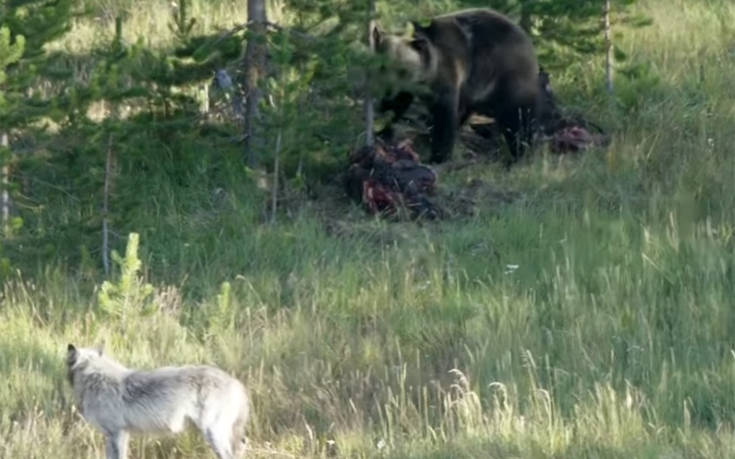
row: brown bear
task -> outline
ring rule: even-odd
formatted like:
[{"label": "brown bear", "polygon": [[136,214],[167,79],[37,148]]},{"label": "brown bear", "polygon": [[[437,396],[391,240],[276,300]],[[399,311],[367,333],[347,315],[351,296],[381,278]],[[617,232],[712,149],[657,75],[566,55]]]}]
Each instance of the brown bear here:
[{"label": "brown bear", "polygon": [[[388,58],[399,72],[399,83],[393,82],[393,96],[383,100],[379,109],[394,112],[393,121],[400,119],[417,95],[426,104],[432,118],[431,161],[440,162],[450,159],[459,127],[474,113],[493,117],[506,138],[510,152],[508,163],[515,162],[532,139],[535,121],[542,102],[538,63],[533,45],[527,34],[509,18],[491,9],[470,9],[436,17],[425,27],[415,23],[412,37],[408,38],[384,33],[375,26],[372,31],[375,50]],[[422,85],[425,89],[419,92],[408,86],[412,83]]]}]

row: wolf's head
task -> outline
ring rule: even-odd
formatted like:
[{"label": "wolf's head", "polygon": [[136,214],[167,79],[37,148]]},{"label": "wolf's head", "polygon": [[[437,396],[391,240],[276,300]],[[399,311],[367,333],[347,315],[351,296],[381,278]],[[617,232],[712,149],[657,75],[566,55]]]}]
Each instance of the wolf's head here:
[{"label": "wolf's head", "polygon": [[72,344],[68,344],[67,351],[67,357],[66,361],[67,365],[67,373],[70,384],[74,385],[74,374],[75,370],[85,367],[92,361],[100,359],[103,355],[103,347],[101,346],[94,348],[77,348]]}]

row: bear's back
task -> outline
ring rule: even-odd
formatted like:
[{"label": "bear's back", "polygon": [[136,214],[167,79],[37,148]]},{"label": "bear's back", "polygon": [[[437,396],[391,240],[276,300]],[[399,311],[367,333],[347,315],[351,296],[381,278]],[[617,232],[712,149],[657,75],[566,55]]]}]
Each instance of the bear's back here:
[{"label": "bear's back", "polygon": [[532,46],[530,39],[524,31],[508,17],[494,10],[478,8],[479,9],[468,9],[435,17],[431,22],[437,31],[459,26],[463,33],[472,41],[475,46],[506,44],[510,43],[527,45]]}]

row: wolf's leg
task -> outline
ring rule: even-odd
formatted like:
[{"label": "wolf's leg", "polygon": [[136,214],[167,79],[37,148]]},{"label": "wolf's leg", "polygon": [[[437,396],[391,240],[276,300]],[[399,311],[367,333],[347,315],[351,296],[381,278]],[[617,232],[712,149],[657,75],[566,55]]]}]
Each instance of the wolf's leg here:
[{"label": "wolf's leg", "polygon": [[232,459],[233,455],[231,450],[230,429],[223,426],[216,426],[210,426],[203,430],[203,433],[207,441],[212,448],[218,459]]},{"label": "wolf's leg", "polygon": [[126,459],[127,453],[128,436],[127,432],[121,430],[113,433],[106,434],[106,455],[107,459]]},{"label": "wolf's leg", "polygon": [[233,458],[238,459],[242,456],[246,446],[244,441],[245,427],[248,418],[248,414],[247,410],[243,408],[240,412],[235,422],[232,427],[231,442],[231,446],[233,454]]}]

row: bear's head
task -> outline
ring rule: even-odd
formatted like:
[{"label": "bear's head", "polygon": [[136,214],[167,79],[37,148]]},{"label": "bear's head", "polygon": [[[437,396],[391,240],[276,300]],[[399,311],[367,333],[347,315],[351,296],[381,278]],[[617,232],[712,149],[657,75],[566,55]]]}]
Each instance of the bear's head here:
[{"label": "bear's head", "polygon": [[408,83],[419,83],[432,79],[432,69],[436,60],[434,57],[435,49],[429,38],[414,26],[412,33],[404,35],[389,34],[381,30],[379,26],[373,25],[371,35],[373,49],[377,54],[385,57],[388,64],[386,70],[394,72],[398,79]]}]

